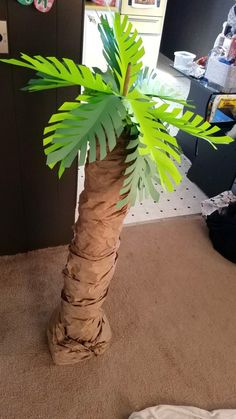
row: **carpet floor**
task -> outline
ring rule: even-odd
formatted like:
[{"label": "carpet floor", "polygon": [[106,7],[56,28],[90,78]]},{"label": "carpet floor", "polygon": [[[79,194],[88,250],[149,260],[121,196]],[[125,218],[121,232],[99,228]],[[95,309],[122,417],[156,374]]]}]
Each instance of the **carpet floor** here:
[{"label": "carpet floor", "polygon": [[1,297],[0,316],[0,389],[1,393],[0,419],[127,419],[132,412],[152,405],[163,404],[193,405],[205,409],[236,408],[236,266],[215,252],[208,239],[206,227],[200,217],[181,217],[170,220],[124,228],[117,269],[105,307],[113,330],[113,340],[110,350],[100,358],[73,366],[60,367],[53,365],[47,348],[45,329],[50,315],[59,298],[62,284],[61,270],[66,260],[67,248],[61,247],[46,249],[13,256],[0,258],[0,293]]}]

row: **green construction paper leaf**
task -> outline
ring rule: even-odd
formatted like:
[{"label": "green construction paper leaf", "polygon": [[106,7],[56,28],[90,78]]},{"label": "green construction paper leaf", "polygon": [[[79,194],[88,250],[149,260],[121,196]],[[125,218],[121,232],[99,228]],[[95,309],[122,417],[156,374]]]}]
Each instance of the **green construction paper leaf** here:
[{"label": "green construction paper leaf", "polygon": [[157,183],[156,171],[155,167],[149,155],[144,156],[137,154],[136,157],[133,154],[134,160],[133,164],[129,165],[125,172],[126,177],[124,181],[123,186],[120,192],[121,199],[117,204],[117,210],[128,204],[130,205],[134,205],[137,199],[138,194],[141,201],[144,195],[146,197],[150,196],[156,201],[158,201],[160,195],[155,186],[153,185]]},{"label": "green construction paper leaf", "polygon": [[178,128],[183,131],[195,137],[201,138],[207,141],[213,146],[219,144],[228,144],[234,141],[232,138],[226,135],[220,135],[221,129],[216,126],[212,126],[209,122],[205,121],[202,117],[193,113],[194,112],[187,111],[182,115],[176,115],[175,109],[170,109],[165,105],[161,105],[149,111],[154,119],[160,120]]},{"label": "green construction paper leaf", "polygon": [[25,88],[25,90],[32,91],[46,90],[48,89],[76,85],[85,87],[100,92],[112,93],[111,87],[104,82],[100,74],[96,74],[86,66],[76,64],[73,60],[65,58],[60,60],[55,57],[49,57],[45,58],[40,56],[31,57],[25,54],[21,54],[21,60],[9,59],[0,60],[6,63],[29,68],[34,69],[37,73],[37,78],[31,80]]},{"label": "green construction paper leaf", "polygon": [[[48,122],[52,124],[45,128],[44,133],[49,134],[44,141],[46,146],[45,153],[47,156],[47,164],[62,162],[63,169],[69,168],[80,151],[79,162],[80,165],[84,164],[89,146],[89,162],[93,162],[97,159],[105,159],[108,149],[112,151],[116,145],[117,140],[124,128],[123,117],[125,113],[125,109],[120,98],[118,96],[101,93],[94,96],[86,96],[86,103],[81,103],[80,98],[85,99],[85,96],[79,96],[73,106],[67,102],[61,107],[62,111],[52,116]],[[97,154],[97,143],[99,146],[99,157]],[[65,109],[70,109],[66,112],[65,113]]]},{"label": "green construction paper leaf", "polygon": [[151,159],[155,162],[157,172],[158,172],[163,188],[164,188],[170,191],[174,189],[172,182],[179,184],[182,178],[178,170],[175,165],[173,159],[180,163],[180,155],[181,151],[175,138],[170,135],[166,130],[164,125],[159,122],[157,118],[155,120],[150,113],[153,109],[154,103],[149,100],[146,100],[138,91],[134,91],[126,97],[129,102],[129,109],[132,110],[135,121],[138,122],[140,132],[139,141],[144,147],[140,147],[135,151],[142,155],[149,155]]},{"label": "green construction paper leaf", "polygon": [[127,15],[121,17],[119,13],[115,13],[114,22],[114,34],[116,42],[116,58],[118,65],[114,69],[115,74],[119,82],[120,92],[122,95],[127,69],[129,63],[131,66],[131,71],[130,78],[128,86],[129,91],[136,80],[139,72],[141,70],[142,66],[141,58],[143,57],[145,52],[143,47],[142,40],[138,35],[137,30],[135,30],[130,22],[129,23]]},{"label": "green construction paper leaf", "polygon": [[[193,101],[187,101],[181,98],[181,94],[168,84],[164,79],[159,77],[159,71],[145,67],[139,72],[136,83],[136,88],[142,93],[146,96],[156,97],[162,101],[174,102],[175,103],[190,108],[195,108],[194,104],[190,103]],[[180,113],[181,109],[180,107],[179,111]]]}]

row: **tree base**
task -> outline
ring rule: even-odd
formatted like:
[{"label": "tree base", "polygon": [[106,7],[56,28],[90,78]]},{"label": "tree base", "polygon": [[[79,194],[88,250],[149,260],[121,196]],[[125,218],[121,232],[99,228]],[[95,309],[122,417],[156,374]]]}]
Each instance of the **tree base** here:
[{"label": "tree base", "polygon": [[64,334],[64,326],[60,318],[60,306],[54,312],[49,323],[47,331],[48,344],[53,361],[57,365],[69,365],[74,364],[91,359],[92,358],[103,354],[107,350],[110,345],[111,338],[112,336],[110,326],[106,315],[103,315],[99,332],[97,338],[91,342],[81,342],[78,340],[74,340]]}]

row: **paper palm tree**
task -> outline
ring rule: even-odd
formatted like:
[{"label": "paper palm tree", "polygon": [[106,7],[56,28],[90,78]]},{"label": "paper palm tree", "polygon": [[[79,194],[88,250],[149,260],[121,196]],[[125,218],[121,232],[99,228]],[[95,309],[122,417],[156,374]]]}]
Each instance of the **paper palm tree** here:
[{"label": "paper palm tree", "polygon": [[44,143],[48,166],[52,168],[58,164],[59,177],[70,166],[79,153],[79,164],[83,166],[87,158],[85,177],[85,188],[80,197],[79,210],[79,218],[75,226],[75,232],[64,274],[65,280],[60,307],[54,312],[48,331],[49,344],[54,361],[59,364],[73,363],[103,353],[109,343],[111,335],[109,325],[101,307],[107,293],[110,281],[114,272],[120,233],[124,218],[130,205],[134,205],[138,192],[141,199],[149,195],[157,201],[159,194],[155,185],[159,184],[165,189],[171,191],[181,182],[181,176],[175,164],[181,161],[181,150],[176,140],[168,131],[170,124],[213,145],[230,143],[233,139],[219,134],[219,127],[213,127],[200,116],[188,111],[183,114],[179,103],[188,106],[186,102],[173,98],[171,90],[160,84],[157,73],[143,67],[142,60],[144,50],[141,39],[128,21],[127,17],[122,18],[117,12],[111,26],[106,17],[102,17],[99,29],[103,43],[107,69],[104,73],[98,69],[92,69],[65,58],[61,60],[54,57],[48,57],[21,55],[21,60],[11,59],[2,61],[15,65],[29,68],[37,72],[36,78],[30,80],[25,90],[31,92],[75,85],[84,87],[84,92],[72,102],[67,102],[62,105],[57,113],[53,115],[44,131]]}]

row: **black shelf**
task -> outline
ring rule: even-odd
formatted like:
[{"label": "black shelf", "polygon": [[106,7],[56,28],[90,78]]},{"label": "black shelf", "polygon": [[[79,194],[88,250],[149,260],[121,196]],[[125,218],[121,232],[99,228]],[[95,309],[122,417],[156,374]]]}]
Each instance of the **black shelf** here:
[{"label": "black shelf", "polygon": [[[190,135],[181,131],[177,136],[178,141],[184,153],[191,161],[192,165],[188,172],[187,177],[199,187],[204,193],[210,197],[214,196],[226,190],[230,190],[236,177],[236,140],[228,145],[219,145],[217,151],[206,141]],[[171,64],[172,68],[183,77],[187,78],[191,81],[190,91],[187,99],[192,100],[196,107],[194,111],[207,120],[207,115],[208,107],[213,95],[236,94],[222,92],[207,85],[206,81],[197,79],[177,69]],[[221,135],[226,133],[234,126],[236,122],[232,121],[233,122],[213,123],[221,128]],[[184,110],[188,110],[186,107]]]}]

